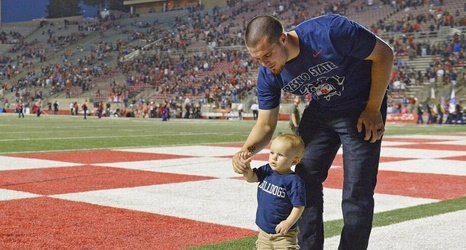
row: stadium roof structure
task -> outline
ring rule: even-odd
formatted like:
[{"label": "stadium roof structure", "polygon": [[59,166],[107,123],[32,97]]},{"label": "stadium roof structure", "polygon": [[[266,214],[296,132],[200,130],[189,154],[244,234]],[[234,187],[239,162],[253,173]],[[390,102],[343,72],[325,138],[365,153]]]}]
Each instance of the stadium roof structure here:
[{"label": "stadium roof structure", "polygon": [[[163,2],[167,2],[170,0],[126,0],[122,3],[125,5],[132,5],[139,4],[152,3]],[[199,3],[202,3],[202,0],[199,0]],[[1,0],[0,1],[1,3]]]},{"label": "stadium roof structure", "polygon": [[[185,6],[191,5],[202,4],[202,0],[194,0],[196,1],[188,0],[181,0],[177,2],[173,2],[172,0],[124,0],[123,3],[125,6],[129,6],[131,8],[130,13],[138,12],[139,13],[144,13],[148,12],[150,13],[156,11],[160,11],[164,12],[168,10],[181,10],[182,8],[181,6]],[[216,5],[218,1],[212,0],[207,1],[212,4],[215,3]]]},{"label": "stadium roof structure", "polygon": [[130,5],[139,4],[148,3],[163,2],[168,0],[127,0],[122,3],[125,5]]}]

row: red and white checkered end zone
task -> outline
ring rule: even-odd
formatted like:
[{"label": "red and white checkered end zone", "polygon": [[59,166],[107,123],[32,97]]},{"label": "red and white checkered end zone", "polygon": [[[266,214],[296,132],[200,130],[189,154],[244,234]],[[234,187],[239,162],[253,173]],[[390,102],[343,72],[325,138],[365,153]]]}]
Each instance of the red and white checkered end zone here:
[{"label": "red and white checkered end zone", "polygon": [[[194,146],[95,151],[22,154],[0,156],[0,249],[180,249],[257,235],[254,220],[256,204],[256,185],[246,182],[232,171],[231,157],[241,145],[228,145]],[[378,184],[376,190],[376,212],[380,212],[466,196],[466,134],[453,134],[449,135],[384,137]],[[336,159],[325,184],[325,220],[341,219],[340,203],[342,176],[342,161],[340,153]],[[449,229],[456,228],[449,222],[462,221],[461,227],[465,229],[466,212],[462,210],[453,214],[453,218],[443,218]],[[381,241],[389,242],[382,228],[374,228],[371,244],[376,250],[378,234]],[[266,163],[269,151],[265,150],[253,160],[254,167]],[[326,246],[337,245],[338,239],[328,239]],[[392,242],[397,243],[402,238],[398,235]],[[443,242],[454,241],[443,238]]]}]

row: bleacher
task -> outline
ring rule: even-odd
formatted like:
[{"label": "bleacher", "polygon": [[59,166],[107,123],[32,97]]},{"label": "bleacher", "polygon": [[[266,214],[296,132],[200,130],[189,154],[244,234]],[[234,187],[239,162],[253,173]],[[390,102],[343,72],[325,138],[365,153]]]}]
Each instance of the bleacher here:
[{"label": "bleacher", "polygon": [[[102,43],[106,43],[114,45],[119,44],[119,50],[109,51],[102,59],[98,60],[99,64],[105,65],[110,69],[99,76],[92,77],[94,88],[84,92],[77,86],[73,86],[71,97],[78,98],[85,96],[100,101],[108,101],[111,90],[108,86],[110,79],[116,79],[118,85],[126,85],[126,79],[128,75],[141,73],[133,71],[123,73],[121,69],[117,67],[120,58],[124,55],[146,46],[144,53],[137,54],[129,61],[134,62],[140,59],[142,54],[149,56],[160,54],[175,60],[183,56],[188,59],[194,55],[206,55],[214,50],[219,53],[234,51],[247,52],[242,44],[224,47],[214,46],[206,41],[203,33],[197,41],[190,29],[186,30],[190,41],[189,45],[183,49],[171,49],[164,51],[157,51],[164,42],[159,42],[153,47],[147,46],[156,43],[153,39],[147,35],[149,25],[161,34],[173,29],[175,33],[179,27],[174,25],[174,20],[178,18],[186,21],[189,13],[185,10],[179,10],[160,13],[145,13],[135,17],[119,19],[96,27],[96,30],[86,30],[84,37],[69,43],[47,44],[48,30],[52,29],[54,36],[65,37],[69,36],[77,31],[77,24],[72,24],[65,30],[62,26],[62,20],[56,20],[53,26],[48,25],[42,27],[30,25],[20,29],[14,26],[27,37],[26,41],[36,41],[38,46],[42,46],[47,52],[47,62],[39,62],[38,58],[33,59],[35,65],[30,69],[20,69],[20,73],[11,80],[12,83],[30,71],[39,71],[43,65],[58,65],[99,54],[99,48]],[[338,10],[353,20],[360,22],[368,28],[382,20],[386,23],[395,23],[406,20],[408,16],[414,16],[423,14],[433,9],[438,10],[438,6],[424,5],[409,9],[395,8],[389,5],[385,5],[380,1],[374,1],[373,6],[367,6],[364,0],[355,0],[349,2]],[[249,0],[230,8],[221,8],[222,15],[227,18],[214,27],[230,26],[229,36],[236,36],[242,31],[244,22],[259,14],[272,14],[278,10],[278,5],[269,6],[269,1],[261,0]],[[296,16],[308,18],[322,14],[323,9],[332,9],[331,4],[326,2],[309,1],[297,3],[279,2],[285,6],[284,12],[278,13],[289,28],[293,25]],[[160,94],[155,91],[157,87],[174,81],[163,76],[151,76],[152,82],[144,84],[139,83],[126,86],[132,98],[136,99],[143,98],[147,100],[164,100],[168,98],[176,100],[180,93]],[[205,71],[200,69],[193,75],[179,77],[175,78],[197,89],[206,78],[214,78],[220,74],[229,72],[233,67],[232,62],[222,61],[210,61],[211,70]],[[420,57],[409,60],[403,55],[403,59],[417,71],[424,71],[432,59],[428,57]],[[451,12],[463,9],[463,1],[453,0],[445,2],[441,8]],[[391,37],[400,38],[404,33],[384,32],[380,30],[380,36],[388,41]],[[405,94],[414,96],[423,91],[422,86],[409,86]],[[241,80],[254,82],[255,76],[255,67],[249,66],[249,71]],[[24,91],[32,92],[35,88],[39,88],[48,94],[48,87],[30,87]],[[137,40],[131,35],[135,32],[140,32],[145,35]],[[12,63],[16,63],[16,57],[18,53],[4,53],[12,57]],[[50,98],[65,97],[65,92],[58,95],[43,97]],[[426,22],[420,27],[425,33],[429,28]],[[5,97],[14,100],[14,93],[7,93]],[[77,22],[82,25],[94,20],[82,20]],[[0,49],[9,49],[11,45],[1,45]],[[191,97],[197,101],[203,95],[195,95]],[[95,95],[97,89],[100,89],[100,96]],[[212,10],[206,9],[201,14],[207,13]],[[435,34],[439,40],[446,39]],[[2,27],[2,31],[8,28]]]}]

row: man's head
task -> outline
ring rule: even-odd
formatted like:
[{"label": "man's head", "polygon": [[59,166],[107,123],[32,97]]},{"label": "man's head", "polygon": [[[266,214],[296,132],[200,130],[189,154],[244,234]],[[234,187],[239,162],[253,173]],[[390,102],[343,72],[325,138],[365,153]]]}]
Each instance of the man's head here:
[{"label": "man's head", "polygon": [[277,19],[271,16],[263,15],[265,16],[258,16],[254,18],[248,23],[245,34],[245,43],[248,50],[252,57],[258,60],[263,66],[268,68],[275,74],[279,74],[282,70],[289,56],[288,52],[284,45],[287,40],[287,34],[286,34],[282,23]]},{"label": "man's head", "polygon": [[284,31],[284,28],[281,22],[273,16],[264,15],[262,16],[258,16],[254,18],[248,23],[245,34],[245,42],[247,47],[255,48],[261,43],[264,38],[271,45],[279,42],[280,37]]}]

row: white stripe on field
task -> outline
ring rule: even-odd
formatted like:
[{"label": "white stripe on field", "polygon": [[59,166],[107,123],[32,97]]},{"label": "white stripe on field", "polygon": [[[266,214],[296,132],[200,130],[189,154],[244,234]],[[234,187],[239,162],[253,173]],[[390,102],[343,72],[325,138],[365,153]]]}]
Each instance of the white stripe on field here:
[{"label": "white stripe on field", "polygon": [[[222,179],[196,181],[158,185],[85,192],[69,194],[53,195],[52,197],[101,205],[129,209],[139,211],[166,215],[229,226],[232,226],[254,230],[256,229],[255,221],[256,197],[257,184],[235,179]],[[436,200],[391,195],[375,194],[376,212],[380,212],[423,204],[436,202]],[[325,220],[341,219],[340,203],[341,199],[341,190],[333,189],[324,189],[325,211],[324,216]]]},{"label": "white stripe on field", "polygon": [[[429,250],[441,250],[445,249],[452,250],[462,250],[466,249],[466,239],[465,235],[466,229],[466,210],[460,210],[460,211],[443,214],[425,218],[407,221],[382,227],[373,228],[369,243],[368,250],[412,250],[416,249]],[[324,249],[338,249],[339,235],[325,240]]]}]

